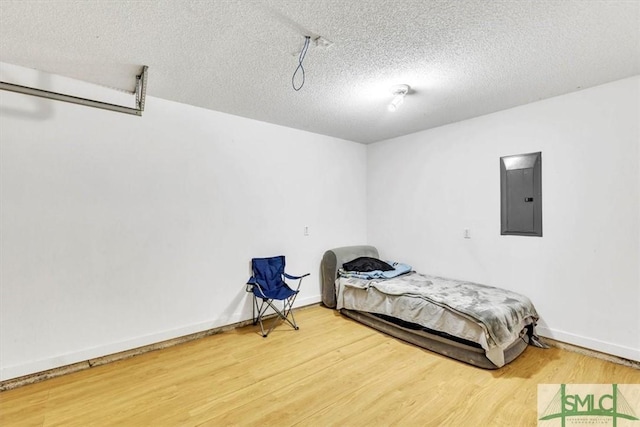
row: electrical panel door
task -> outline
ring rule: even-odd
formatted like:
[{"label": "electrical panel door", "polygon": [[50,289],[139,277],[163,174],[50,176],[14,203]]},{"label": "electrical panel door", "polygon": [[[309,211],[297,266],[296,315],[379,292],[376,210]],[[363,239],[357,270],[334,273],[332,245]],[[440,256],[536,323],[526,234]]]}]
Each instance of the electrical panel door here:
[{"label": "electrical panel door", "polygon": [[508,235],[542,236],[541,163],[541,153],[531,153],[522,155],[502,157],[500,162],[501,170],[501,234]]}]

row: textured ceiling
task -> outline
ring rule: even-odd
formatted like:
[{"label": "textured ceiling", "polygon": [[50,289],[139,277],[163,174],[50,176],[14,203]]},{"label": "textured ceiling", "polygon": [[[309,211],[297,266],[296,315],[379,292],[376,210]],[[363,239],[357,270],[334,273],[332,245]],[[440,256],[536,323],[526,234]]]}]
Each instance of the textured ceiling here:
[{"label": "textured ceiling", "polygon": [[[133,74],[142,65],[149,65],[148,95],[367,144],[640,74],[640,1],[573,1],[357,0],[284,0],[60,1],[0,1],[0,61],[117,87],[133,86]],[[306,81],[301,91],[293,91],[291,80],[305,36],[320,36],[334,43],[329,48],[311,45],[304,62]],[[395,114],[385,108],[392,98],[391,86],[407,83],[413,89]]]}]

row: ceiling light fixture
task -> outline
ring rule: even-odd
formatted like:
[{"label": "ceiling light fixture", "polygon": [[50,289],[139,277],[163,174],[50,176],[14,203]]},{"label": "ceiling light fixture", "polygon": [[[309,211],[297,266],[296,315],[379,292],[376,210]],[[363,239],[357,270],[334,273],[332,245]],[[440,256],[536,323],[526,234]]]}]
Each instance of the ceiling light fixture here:
[{"label": "ceiling light fixture", "polygon": [[404,101],[404,97],[409,93],[410,88],[407,84],[398,85],[393,87],[391,92],[395,96],[391,102],[388,106],[388,110],[391,112],[395,112],[400,106]]}]

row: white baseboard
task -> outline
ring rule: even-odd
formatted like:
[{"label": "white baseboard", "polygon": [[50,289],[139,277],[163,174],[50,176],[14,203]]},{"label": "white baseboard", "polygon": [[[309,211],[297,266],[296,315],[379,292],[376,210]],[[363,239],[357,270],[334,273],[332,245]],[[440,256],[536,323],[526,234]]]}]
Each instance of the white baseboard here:
[{"label": "white baseboard", "polygon": [[592,350],[637,362],[640,362],[640,350],[625,346],[582,336],[541,326],[537,326],[536,330],[539,336],[584,348],[588,350]]},{"label": "white baseboard", "polygon": [[[235,325],[250,319],[245,313],[235,313],[229,316],[222,316],[203,322],[165,331],[161,331],[132,339],[81,350],[40,360],[26,362],[22,364],[4,367],[0,368],[0,382],[30,375],[66,366],[85,362],[111,355],[135,349],[194,334]],[[297,299],[294,307],[298,308],[320,302],[320,296]]]},{"label": "white baseboard", "polygon": [[[219,317],[208,321],[166,331],[162,331],[137,338],[109,344],[40,360],[27,362],[23,364],[0,368],[0,382],[31,375],[67,366],[72,370],[78,370],[86,368],[81,366],[73,368],[69,365],[86,363],[86,367],[92,366],[91,361],[111,355],[161,343],[194,334],[230,327],[234,327],[250,319],[242,313],[235,313],[230,316]],[[557,341],[633,361],[640,362],[640,350],[544,327],[538,325],[536,329],[539,335]],[[298,308],[320,302],[320,295],[297,300],[296,304]]]}]

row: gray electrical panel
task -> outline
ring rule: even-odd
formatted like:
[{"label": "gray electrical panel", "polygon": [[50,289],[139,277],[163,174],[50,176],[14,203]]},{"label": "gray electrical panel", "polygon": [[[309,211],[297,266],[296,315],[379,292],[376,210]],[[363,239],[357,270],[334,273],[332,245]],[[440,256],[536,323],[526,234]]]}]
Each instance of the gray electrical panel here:
[{"label": "gray electrical panel", "polygon": [[542,202],[541,179],[541,152],[501,157],[500,162],[501,192],[501,235],[542,236]]}]

